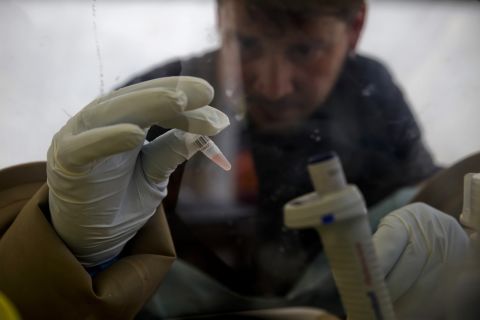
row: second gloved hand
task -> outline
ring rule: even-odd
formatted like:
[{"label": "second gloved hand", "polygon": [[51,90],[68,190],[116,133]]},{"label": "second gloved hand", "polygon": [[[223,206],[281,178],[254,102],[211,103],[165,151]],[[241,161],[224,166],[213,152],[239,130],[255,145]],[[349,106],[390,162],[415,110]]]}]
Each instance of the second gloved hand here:
[{"label": "second gloved hand", "polygon": [[[214,94],[212,87],[205,80],[189,77],[173,77],[153,80],[120,89],[92,102],[72,118],[54,137],[47,156],[47,173],[49,189],[49,205],[53,224],[56,230],[82,264],[89,268],[107,261],[119,254],[128,240],[132,238],[153,214],[166,194],[168,178],[178,165],[193,155],[196,151],[189,143],[193,142],[192,134],[215,135],[230,124],[225,114],[209,106]],[[146,129],[155,123],[164,128],[174,128],[150,143],[145,144]]]},{"label": "second gloved hand", "polygon": [[398,319],[424,319],[425,314],[429,300],[438,287],[444,282],[454,266],[464,260],[470,247],[467,235],[455,219],[423,203],[414,203],[392,212],[383,219],[373,237],[374,244],[380,263],[386,277],[386,281]]}]

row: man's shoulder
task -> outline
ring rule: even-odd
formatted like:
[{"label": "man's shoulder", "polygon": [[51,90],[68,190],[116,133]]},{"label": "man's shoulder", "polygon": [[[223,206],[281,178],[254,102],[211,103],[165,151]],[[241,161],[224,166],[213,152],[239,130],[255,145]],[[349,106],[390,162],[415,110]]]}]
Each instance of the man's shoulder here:
[{"label": "man's shoulder", "polygon": [[357,54],[353,60],[360,66],[366,68],[364,69],[379,70],[384,70],[385,68],[385,64],[387,64],[380,59],[381,58],[371,56],[366,54]]},{"label": "man's shoulder", "polygon": [[379,83],[392,82],[392,78],[391,73],[385,62],[381,61],[379,58],[358,54],[354,58],[348,59],[346,71],[351,73],[360,81],[368,83],[377,82]]},{"label": "man's shoulder", "polygon": [[350,92],[348,93],[357,92],[362,98],[357,101],[361,101],[363,106],[362,110],[368,114],[365,109],[370,109],[376,115],[380,110],[382,114],[389,114],[396,115],[405,112],[409,107],[403,96],[402,90],[386,64],[379,59],[364,55],[359,55],[348,59],[342,75],[342,80],[339,81],[339,93]]},{"label": "man's shoulder", "polygon": [[164,62],[146,71],[140,73],[132,78],[125,84],[122,86],[126,86],[141,82],[159,78],[184,75],[185,76],[191,76],[200,77],[210,82],[215,82],[217,59],[217,51],[214,50],[198,55],[186,58],[174,58]]}]

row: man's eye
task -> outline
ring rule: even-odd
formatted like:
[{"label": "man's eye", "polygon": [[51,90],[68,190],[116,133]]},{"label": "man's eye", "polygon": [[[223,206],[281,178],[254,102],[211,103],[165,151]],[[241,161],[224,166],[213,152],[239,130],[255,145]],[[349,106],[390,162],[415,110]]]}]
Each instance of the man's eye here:
[{"label": "man's eye", "polygon": [[240,48],[245,50],[249,50],[257,48],[259,44],[257,39],[256,39],[252,37],[238,36],[238,42],[240,46]]},{"label": "man's eye", "polygon": [[290,58],[291,59],[295,61],[301,61],[303,60],[317,57],[317,55],[323,52],[325,48],[326,47],[322,44],[310,44],[304,43],[306,44],[298,44],[290,46],[287,51],[288,51],[287,54]]},{"label": "man's eye", "polygon": [[305,56],[311,53],[313,49],[311,45],[303,44],[298,44],[300,45],[296,45],[291,48],[291,52],[294,54],[304,55]]}]

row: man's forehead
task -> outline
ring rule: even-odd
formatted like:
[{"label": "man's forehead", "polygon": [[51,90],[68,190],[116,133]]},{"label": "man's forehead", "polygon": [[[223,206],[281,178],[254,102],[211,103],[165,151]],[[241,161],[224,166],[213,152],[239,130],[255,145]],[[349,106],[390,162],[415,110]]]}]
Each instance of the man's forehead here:
[{"label": "man's forehead", "polygon": [[313,16],[307,21],[303,21],[300,25],[289,21],[273,21],[267,17],[256,18],[250,15],[244,10],[238,9],[227,13],[220,25],[220,30],[226,33],[231,34],[260,35],[270,37],[284,36],[287,34],[302,38],[303,37],[326,35],[332,32],[334,28],[340,24],[345,24],[343,21],[332,15],[319,15]]},{"label": "man's forehead", "polygon": [[335,17],[347,21],[359,10],[364,0],[267,0],[218,0],[218,8],[230,10],[253,20],[264,20],[280,24],[291,24],[298,25],[311,19],[315,19],[321,16],[326,16]]}]

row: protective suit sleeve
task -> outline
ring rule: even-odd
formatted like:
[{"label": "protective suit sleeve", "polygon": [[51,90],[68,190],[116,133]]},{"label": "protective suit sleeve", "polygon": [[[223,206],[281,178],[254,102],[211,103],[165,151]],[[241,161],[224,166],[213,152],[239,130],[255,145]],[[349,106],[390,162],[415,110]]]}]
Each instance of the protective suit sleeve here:
[{"label": "protective suit sleeve", "polygon": [[23,319],[132,319],[156,290],[161,283],[175,258],[175,251],[163,211],[160,206],[149,220],[129,242],[124,250],[125,255],[109,268],[92,278],[58,235],[51,224],[48,206],[48,188],[45,184],[46,163],[41,162],[20,165],[0,170],[0,291],[7,295]]}]

